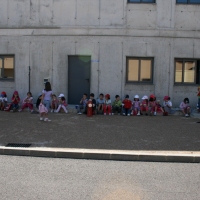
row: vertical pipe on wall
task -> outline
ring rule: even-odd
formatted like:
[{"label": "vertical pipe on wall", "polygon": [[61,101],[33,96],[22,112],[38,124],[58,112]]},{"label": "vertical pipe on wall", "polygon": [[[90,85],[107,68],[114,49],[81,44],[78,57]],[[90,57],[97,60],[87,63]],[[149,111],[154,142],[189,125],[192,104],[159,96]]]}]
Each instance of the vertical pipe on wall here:
[{"label": "vertical pipe on wall", "polygon": [[99,69],[100,65],[100,42],[98,42],[98,47],[99,45],[98,52],[98,71],[97,69],[98,73],[98,96],[99,94],[100,88],[99,87],[100,83],[99,85],[100,79],[100,73],[99,75],[100,71]]},{"label": "vertical pipe on wall", "polygon": [[51,83],[53,86],[53,76],[54,70],[53,63],[53,59],[54,47],[53,48],[54,44],[54,41],[52,41],[52,68],[51,79]]},{"label": "vertical pipe on wall", "polygon": [[30,80],[31,76],[30,71],[31,71],[30,64],[30,46],[31,42],[29,42],[29,66],[28,71],[29,69],[28,77],[29,81],[28,86],[29,86],[28,91],[30,92],[31,85],[31,81]]},{"label": "vertical pipe on wall", "polygon": [[124,58],[123,53],[124,55],[123,45],[123,41],[122,44],[122,63],[121,76],[121,99],[122,97],[123,93],[122,95],[123,89],[124,79],[124,75],[123,70],[124,72],[123,68],[124,62]]},{"label": "vertical pipe on wall", "polygon": [[28,74],[29,82],[28,86],[29,86],[28,90],[30,93],[30,86],[31,88],[30,83],[30,73],[31,69],[29,65],[29,73]]}]

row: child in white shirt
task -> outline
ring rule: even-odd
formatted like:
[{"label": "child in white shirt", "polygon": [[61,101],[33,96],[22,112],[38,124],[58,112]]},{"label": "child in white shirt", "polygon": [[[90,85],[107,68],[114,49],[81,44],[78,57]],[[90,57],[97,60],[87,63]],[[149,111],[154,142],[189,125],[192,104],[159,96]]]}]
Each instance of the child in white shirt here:
[{"label": "child in white shirt", "polygon": [[103,107],[104,113],[105,116],[107,113],[108,110],[108,114],[111,115],[111,107],[112,109],[111,105],[111,101],[110,96],[111,95],[107,94],[105,96],[105,102]]},{"label": "child in white shirt", "polygon": [[170,97],[169,96],[165,96],[163,100],[164,100],[163,104],[163,108],[161,109],[163,113],[163,116],[168,116],[169,113],[171,113],[172,103],[170,100]]},{"label": "child in white shirt", "polygon": [[32,113],[33,111],[33,99],[32,94],[33,93],[29,92],[27,93],[27,97],[23,100],[22,107],[20,110],[17,110],[20,112],[24,110],[24,109],[28,107]]}]

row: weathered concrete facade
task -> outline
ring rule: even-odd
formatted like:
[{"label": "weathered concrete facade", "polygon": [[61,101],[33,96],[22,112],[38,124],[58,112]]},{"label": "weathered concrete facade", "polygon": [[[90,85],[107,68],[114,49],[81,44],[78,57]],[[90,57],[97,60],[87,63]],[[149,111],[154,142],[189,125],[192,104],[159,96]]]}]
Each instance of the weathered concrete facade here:
[{"label": "weathered concrete facade", "polygon": [[[43,88],[43,78],[49,78],[55,93],[63,93],[68,95],[68,55],[91,55],[92,59],[100,62],[92,62],[91,67],[91,82],[90,91],[95,93],[96,97],[101,92],[106,93],[110,93],[113,99],[115,94],[123,95],[128,93],[132,98],[134,94],[143,95],[153,93],[160,99],[165,95],[169,95],[176,106],[185,97],[190,97],[193,107],[197,100],[196,95],[197,85],[174,85],[174,58],[200,58],[200,5],[176,5],[176,0],[157,0],[155,4],[135,4],[127,3],[127,0],[1,0],[0,13],[0,55],[12,54],[15,55],[15,81],[4,81],[0,80],[0,90],[6,90],[10,98],[14,89],[18,90],[21,96],[25,96],[28,89],[28,66],[31,66],[31,90],[34,96],[38,94]],[[126,84],[126,56],[141,57],[154,57],[153,80],[153,84]]]}]

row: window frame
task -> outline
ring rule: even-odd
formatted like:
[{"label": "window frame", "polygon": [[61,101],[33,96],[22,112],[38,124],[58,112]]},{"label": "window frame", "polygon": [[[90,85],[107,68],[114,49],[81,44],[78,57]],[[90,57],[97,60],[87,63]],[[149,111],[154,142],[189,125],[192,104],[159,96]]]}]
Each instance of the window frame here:
[{"label": "window frame", "polygon": [[[200,59],[188,58],[175,58],[174,61],[174,85],[184,85],[182,86],[189,85],[200,85],[197,82],[197,70],[198,66],[197,65],[197,61]],[[185,67],[185,62],[186,62],[189,61],[195,62],[195,71],[194,80],[196,80],[192,83],[188,82],[184,82],[184,73],[185,69],[184,65]],[[182,82],[175,82],[176,78],[176,61],[182,61]]]},{"label": "window frame", "polygon": [[154,2],[143,2],[143,0],[140,0],[140,2],[132,2],[129,0],[127,0],[127,3],[140,4],[155,4],[156,2],[156,0],[151,0]]},{"label": "window frame", "polygon": [[[0,58],[3,58],[2,66],[3,72],[3,78],[0,77],[0,81],[14,81],[15,79],[15,55],[11,54],[5,55],[7,54],[3,54],[1,55],[0,53]],[[4,58],[13,58],[13,78],[4,78]]]},{"label": "window frame", "polygon": [[[139,57],[127,56],[126,59],[126,84],[146,84],[151,85],[153,84],[153,80],[154,66],[154,57]],[[128,78],[128,66],[129,68],[128,63],[129,60],[139,60],[139,68],[138,77],[138,81],[129,81]],[[140,81],[141,67],[141,60],[151,60],[151,64],[150,79],[152,80],[148,81]]]},{"label": "window frame", "polygon": [[178,2],[178,0],[176,0],[176,4],[189,5],[196,5],[200,4],[200,2],[194,3],[196,2],[189,2],[192,0],[187,0],[186,4],[185,2]]}]

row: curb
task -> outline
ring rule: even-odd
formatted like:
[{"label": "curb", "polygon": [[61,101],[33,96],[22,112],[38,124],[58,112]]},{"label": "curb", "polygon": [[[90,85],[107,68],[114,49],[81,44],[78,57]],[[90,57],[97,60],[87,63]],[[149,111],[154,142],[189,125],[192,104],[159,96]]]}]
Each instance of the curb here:
[{"label": "curb", "polygon": [[107,160],[130,161],[137,161],[160,162],[173,162],[196,163],[200,163],[200,151],[139,151],[129,150],[131,151],[125,150],[112,150],[90,149],[86,149],[64,148],[46,148],[42,147],[28,148],[17,148],[0,146],[0,155],[4,155],[25,156],[39,157],[62,158],[84,159],[103,160]]}]

